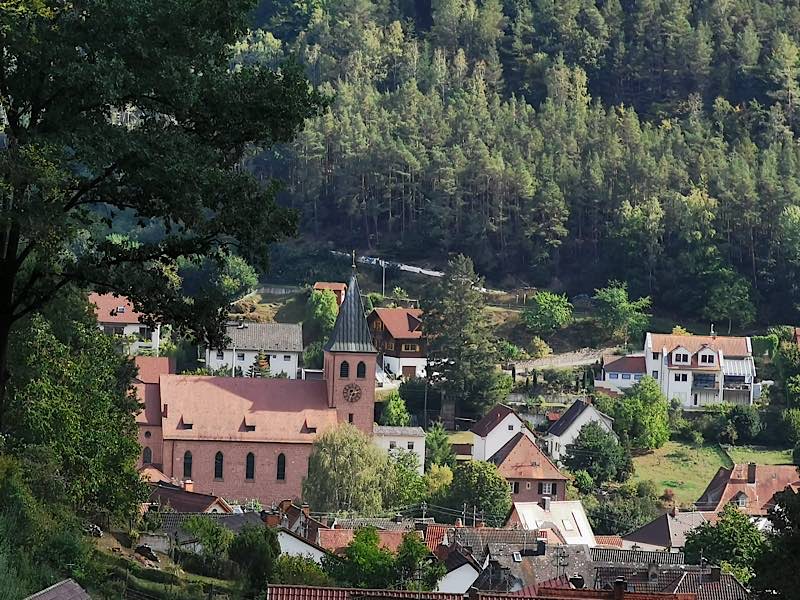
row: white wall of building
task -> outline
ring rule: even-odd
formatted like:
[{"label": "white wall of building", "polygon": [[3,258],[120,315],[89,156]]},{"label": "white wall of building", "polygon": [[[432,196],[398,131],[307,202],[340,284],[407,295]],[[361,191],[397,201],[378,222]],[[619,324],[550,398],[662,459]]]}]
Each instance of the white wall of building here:
[{"label": "white wall of building", "polygon": [[278,538],[281,554],[286,554],[292,556],[303,556],[311,559],[320,564],[325,553],[319,549],[303,541],[283,530],[278,530]]},{"label": "white wall of building", "polygon": [[548,435],[544,438],[548,446],[548,450],[551,456],[555,461],[559,461],[566,451],[566,447],[574,442],[583,426],[591,422],[597,422],[606,432],[613,433],[613,423],[603,417],[597,410],[590,406],[585,409],[573,422],[571,426],[559,437]]},{"label": "white wall of building", "polygon": [[[230,369],[232,364],[241,369],[245,376],[258,357],[259,350],[249,350],[235,349],[236,357],[232,348],[221,351],[221,357],[217,349],[206,349],[206,364],[209,369],[216,370],[224,367]],[[291,379],[296,379],[299,362],[299,353],[293,352],[268,352],[271,374],[285,373]]]},{"label": "white wall of building", "polygon": [[123,325],[118,323],[98,323],[99,328],[105,332],[114,335],[119,335],[134,340],[126,345],[128,353],[132,355],[136,355],[142,352],[151,352],[157,356],[160,344],[160,325],[156,325],[154,329],[150,330],[150,334],[149,339],[139,340],[140,334],[140,330],[147,327],[141,324],[127,324]]},{"label": "white wall of building", "polygon": [[426,372],[427,358],[400,358],[384,355],[383,356],[383,365],[384,369],[392,373],[396,376],[401,376],[403,373],[403,367],[410,366],[414,366],[416,370],[416,377],[426,377]]},{"label": "white wall of building", "polygon": [[473,459],[478,460],[486,460],[492,456],[518,433],[522,432],[535,442],[535,438],[533,434],[516,414],[510,412],[498,425],[483,438],[473,433]]},{"label": "white wall of building", "polygon": [[605,380],[618,389],[623,390],[631,387],[640,381],[642,377],[642,373],[631,373],[607,372],[605,375]]},{"label": "white wall of building", "polygon": [[425,436],[414,436],[374,434],[372,438],[374,444],[379,447],[387,451],[400,450],[416,454],[419,462],[419,473],[424,475],[425,451]]},{"label": "white wall of building", "polygon": [[472,565],[467,563],[446,574],[439,582],[436,591],[444,593],[465,594],[469,589],[478,577],[479,573]]}]

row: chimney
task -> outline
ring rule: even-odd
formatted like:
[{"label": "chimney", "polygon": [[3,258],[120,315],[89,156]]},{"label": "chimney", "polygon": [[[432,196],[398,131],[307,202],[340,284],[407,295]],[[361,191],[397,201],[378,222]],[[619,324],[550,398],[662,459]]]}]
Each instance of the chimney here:
[{"label": "chimney", "polygon": [[455,527],[458,528],[463,527],[463,523],[461,518],[460,517],[455,519]]},{"label": "chimney", "polygon": [[542,539],[538,539],[536,543],[536,556],[545,556],[547,549],[547,544],[546,540]]},{"label": "chimney", "polygon": [[476,525],[476,527],[480,528],[484,528],[486,527],[485,522],[484,520],[479,520]]},{"label": "chimney", "polygon": [[162,417],[164,418],[168,418],[168,404],[165,403],[163,406],[162,411]]},{"label": "chimney", "polygon": [[266,514],[264,519],[266,526],[275,528],[281,526],[282,524],[281,514],[277,511],[271,511]]},{"label": "chimney", "polygon": [[678,512],[677,508],[673,503],[673,505],[670,510],[670,514],[672,517],[676,517]]},{"label": "chimney", "polygon": [[310,517],[309,516],[310,510],[308,503],[302,503],[301,507],[301,511],[306,518]]},{"label": "chimney", "polygon": [[627,583],[624,577],[620,577],[622,576],[616,578],[613,585],[613,600],[621,600],[625,597],[625,593],[627,590]]},{"label": "chimney", "polygon": [[291,506],[292,505],[292,501],[287,499],[281,501],[278,505],[278,510],[283,513],[286,513]]},{"label": "chimney", "polygon": [[750,462],[747,467],[747,483],[752,484],[756,484],[756,463]]},{"label": "chimney", "polygon": [[716,583],[720,582],[721,576],[721,567],[717,566],[712,566],[710,572],[710,577],[709,581],[712,583]]},{"label": "chimney", "polygon": [[402,522],[402,516],[400,513],[396,513],[394,517],[393,521],[398,524]]},{"label": "chimney", "polygon": [[540,501],[540,505],[545,511],[549,512],[551,509],[551,498],[548,496],[543,496]]},{"label": "chimney", "polygon": [[185,492],[193,492],[193,482],[191,479],[187,479],[182,482],[182,486]]}]

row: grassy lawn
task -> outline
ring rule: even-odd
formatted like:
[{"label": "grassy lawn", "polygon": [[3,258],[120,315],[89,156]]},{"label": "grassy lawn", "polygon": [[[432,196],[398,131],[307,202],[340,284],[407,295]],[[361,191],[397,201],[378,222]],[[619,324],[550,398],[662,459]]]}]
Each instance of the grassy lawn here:
[{"label": "grassy lawn", "polygon": [[676,500],[680,503],[690,504],[698,499],[720,466],[730,466],[730,459],[716,446],[695,447],[680,443],[670,441],[661,448],[646,455],[634,457],[635,473],[633,481],[653,479],[660,491],[668,487],[674,491]]},{"label": "grassy lawn", "polygon": [[769,465],[792,464],[792,451],[772,448],[753,446],[737,446],[728,448],[727,452],[735,463],[746,463],[753,462],[764,465]]}]

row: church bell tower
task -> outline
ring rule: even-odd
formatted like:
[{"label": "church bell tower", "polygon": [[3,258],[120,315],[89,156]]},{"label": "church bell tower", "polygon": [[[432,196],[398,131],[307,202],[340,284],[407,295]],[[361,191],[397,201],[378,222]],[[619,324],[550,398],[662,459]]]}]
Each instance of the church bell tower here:
[{"label": "church bell tower", "polygon": [[330,338],[324,349],[324,377],[327,388],[328,407],[337,409],[338,422],[350,422],[368,435],[373,434],[377,352],[373,344],[366,318],[355,271],[352,274]]}]

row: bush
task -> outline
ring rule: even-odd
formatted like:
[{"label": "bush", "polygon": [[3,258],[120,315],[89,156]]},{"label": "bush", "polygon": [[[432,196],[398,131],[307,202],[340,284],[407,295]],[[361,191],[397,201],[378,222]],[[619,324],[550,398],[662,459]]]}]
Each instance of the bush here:
[{"label": "bush", "polygon": [[705,441],[704,437],[701,431],[695,430],[691,430],[688,434],[688,441],[693,445],[698,447],[704,445]]},{"label": "bush", "polygon": [[729,415],[730,424],[732,425],[736,432],[739,443],[752,443],[757,437],[762,429],[762,424],[760,414],[757,408],[753,406],[742,406],[738,405],[733,407]]},{"label": "bush", "polygon": [[782,422],[784,435],[784,439],[789,445],[794,446],[800,442],[800,409],[795,408],[785,410],[782,415]]},{"label": "bush", "polygon": [[205,557],[190,551],[175,549],[173,558],[185,571],[195,574],[204,576],[230,580],[238,578],[239,574],[239,568],[236,563],[228,559],[213,557]]},{"label": "bush", "polygon": [[799,466],[800,466],[800,444],[799,444],[794,447],[792,455],[793,463],[794,465]]},{"label": "bush", "polygon": [[522,320],[530,330],[538,334],[547,334],[567,326],[572,320],[572,314],[573,306],[569,302],[566,296],[547,291],[539,291],[533,295],[522,315]]},{"label": "bush", "polygon": [[529,355],[531,359],[536,360],[548,356],[553,353],[551,348],[542,338],[535,336],[531,339],[530,346],[530,350]]},{"label": "bush", "polygon": [[556,392],[570,391],[575,388],[576,374],[573,369],[545,369],[541,372],[545,380],[547,389]]},{"label": "bush", "polygon": [[579,470],[574,473],[573,483],[578,491],[584,495],[589,494],[595,489],[594,481],[590,474],[585,470]]},{"label": "bush", "polygon": [[779,344],[779,337],[774,333],[764,336],[752,336],[752,344],[753,356],[756,357],[767,356],[771,358],[774,356]]}]

